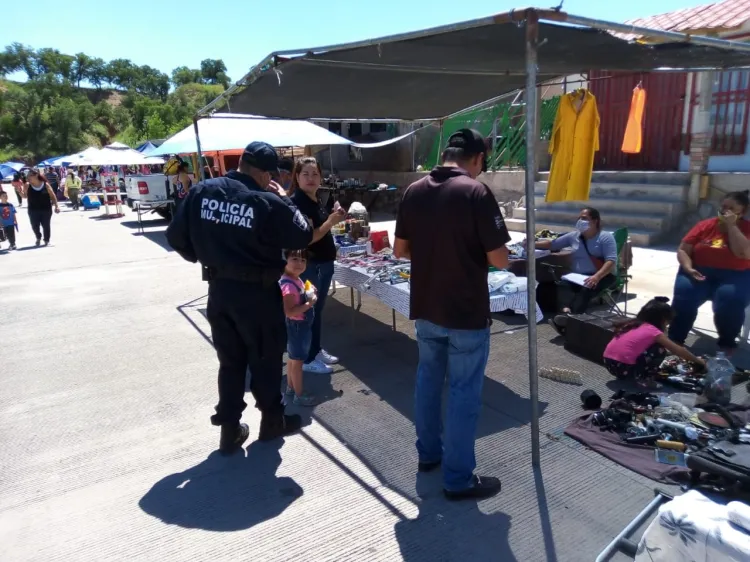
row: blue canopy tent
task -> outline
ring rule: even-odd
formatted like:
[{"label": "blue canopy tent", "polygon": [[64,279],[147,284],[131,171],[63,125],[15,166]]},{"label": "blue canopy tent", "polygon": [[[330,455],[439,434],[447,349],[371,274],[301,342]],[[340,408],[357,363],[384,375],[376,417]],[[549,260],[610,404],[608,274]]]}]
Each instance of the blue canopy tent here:
[{"label": "blue canopy tent", "polygon": [[25,167],[25,164],[16,162],[6,162],[0,164],[0,180],[5,178],[11,177]]}]

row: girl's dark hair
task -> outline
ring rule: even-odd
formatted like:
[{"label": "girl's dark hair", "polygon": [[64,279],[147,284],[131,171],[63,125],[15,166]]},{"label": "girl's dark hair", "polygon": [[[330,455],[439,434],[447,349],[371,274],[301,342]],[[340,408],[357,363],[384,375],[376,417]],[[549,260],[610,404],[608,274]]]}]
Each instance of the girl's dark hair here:
[{"label": "girl's dark hair", "polygon": [[319,162],[313,157],[304,157],[296,160],[292,173],[292,177],[290,186],[288,190],[288,195],[291,195],[299,186],[298,177],[305,165],[315,165],[322,178],[322,170]]},{"label": "girl's dark hair", "polygon": [[19,172],[14,174],[13,181],[23,181],[24,178],[22,173]]},{"label": "girl's dark hair", "polygon": [[597,229],[601,231],[601,217],[600,212],[596,209],[592,207],[585,207],[581,210],[587,212],[591,220],[596,222]]},{"label": "girl's dark hair", "polygon": [[665,324],[674,318],[674,311],[668,303],[669,299],[666,297],[655,297],[643,306],[637,315],[635,319],[628,319],[614,325],[614,331],[615,335],[620,335],[639,327],[644,324],[650,324],[660,330],[664,329]]},{"label": "girl's dark hair", "polygon": [[731,192],[726,195],[725,199],[731,199],[739,205],[746,211],[750,205],[750,190],[746,190],[740,191]]},{"label": "girl's dark hair", "polygon": [[287,260],[291,257],[298,257],[304,259],[308,259],[308,249],[295,250],[291,250],[287,249],[288,250],[284,250],[284,255]]}]

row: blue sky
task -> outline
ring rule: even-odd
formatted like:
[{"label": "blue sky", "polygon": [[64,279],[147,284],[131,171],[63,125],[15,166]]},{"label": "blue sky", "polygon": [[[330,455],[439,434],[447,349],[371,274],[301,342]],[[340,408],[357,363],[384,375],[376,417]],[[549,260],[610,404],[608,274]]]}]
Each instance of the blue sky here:
[{"label": "blue sky", "polygon": [[[126,58],[139,65],[148,64],[169,74],[174,67],[185,65],[196,69],[204,58],[220,58],[225,60],[230,78],[237,80],[271,51],[333,44],[426,28],[503,12],[515,7],[533,5],[522,0],[323,0],[313,1],[287,0],[272,1],[249,0],[125,0],[119,3],[108,0],[77,0],[70,3],[58,0],[7,1],[3,9],[3,30],[0,36],[0,47],[16,41],[38,48],[49,47],[71,54],[82,52],[105,59]],[[610,3],[602,0],[565,0],[564,9],[571,13],[612,21],[619,21],[705,4],[706,0],[621,0]],[[542,8],[556,5],[559,0],[541,0]]]}]

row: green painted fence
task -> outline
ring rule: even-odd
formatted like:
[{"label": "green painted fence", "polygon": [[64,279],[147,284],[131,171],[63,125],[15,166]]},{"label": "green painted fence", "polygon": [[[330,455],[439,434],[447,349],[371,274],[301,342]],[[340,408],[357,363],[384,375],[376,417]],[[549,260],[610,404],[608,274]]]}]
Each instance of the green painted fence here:
[{"label": "green painted fence", "polygon": [[[465,112],[443,121],[442,147],[440,138],[436,139],[425,162],[428,170],[438,164],[440,154],[451,134],[462,128],[474,128],[486,137],[491,137],[494,123],[497,119],[496,137],[494,141],[493,151],[489,159],[490,169],[525,167],[526,160],[525,131],[525,104],[519,103],[503,102],[489,107]],[[560,96],[542,100],[540,116],[540,138],[546,141],[550,137],[560,98]]]}]

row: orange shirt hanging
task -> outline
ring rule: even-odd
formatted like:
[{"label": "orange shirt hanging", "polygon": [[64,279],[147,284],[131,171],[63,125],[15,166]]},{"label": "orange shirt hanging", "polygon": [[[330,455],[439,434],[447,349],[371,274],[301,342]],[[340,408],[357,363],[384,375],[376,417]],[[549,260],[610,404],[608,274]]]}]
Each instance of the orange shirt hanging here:
[{"label": "orange shirt hanging", "polygon": [[633,91],[632,101],[622,146],[622,152],[632,154],[637,154],[641,152],[642,146],[642,123],[646,100],[646,92],[639,84]]},{"label": "orange shirt hanging", "polygon": [[549,153],[553,155],[546,198],[546,202],[569,201],[588,201],[595,152],[599,150],[599,129],[600,121],[595,96],[588,91],[578,91],[561,96],[549,146]]}]

